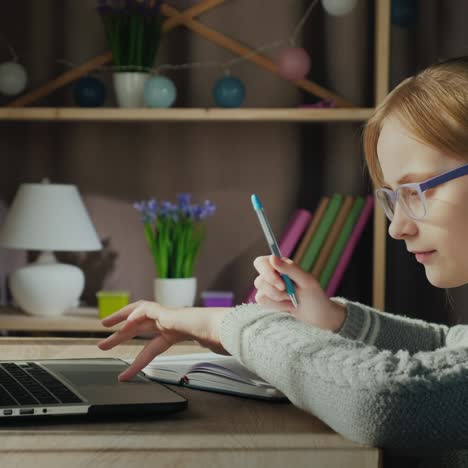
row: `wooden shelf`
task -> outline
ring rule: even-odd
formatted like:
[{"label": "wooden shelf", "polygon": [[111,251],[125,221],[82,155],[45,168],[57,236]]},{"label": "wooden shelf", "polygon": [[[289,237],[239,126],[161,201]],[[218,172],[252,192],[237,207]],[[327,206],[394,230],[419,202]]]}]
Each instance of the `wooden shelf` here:
[{"label": "wooden shelf", "polygon": [[86,308],[67,311],[66,315],[59,316],[45,317],[27,315],[17,308],[6,306],[0,307],[0,330],[13,331],[30,331],[53,332],[95,332],[110,333],[120,327],[117,326],[109,329],[103,326],[97,314],[97,309],[90,308]]},{"label": "wooden shelf", "polygon": [[224,121],[293,122],[363,122],[373,114],[374,108],[339,108],[313,109],[295,108],[241,108],[237,109],[201,108],[181,108],[159,109],[138,108],[134,109],[112,108],[56,108],[38,107],[24,108],[0,107],[0,120],[19,121],[131,121],[139,122],[146,121],[162,121],[166,122],[179,121],[211,121],[215,122]]}]

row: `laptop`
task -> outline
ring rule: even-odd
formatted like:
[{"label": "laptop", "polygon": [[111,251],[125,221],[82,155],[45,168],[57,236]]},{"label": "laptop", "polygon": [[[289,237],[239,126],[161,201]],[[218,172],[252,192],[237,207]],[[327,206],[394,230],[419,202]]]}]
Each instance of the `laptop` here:
[{"label": "laptop", "polygon": [[80,358],[78,359],[55,359],[0,361],[0,421],[50,418],[62,416],[113,417],[149,417],[184,410],[187,406],[187,400],[162,384],[150,380],[141,372],[130,380],[125,382],[119,382],[117,376],[129,366],[125,361],[113,358]]}]

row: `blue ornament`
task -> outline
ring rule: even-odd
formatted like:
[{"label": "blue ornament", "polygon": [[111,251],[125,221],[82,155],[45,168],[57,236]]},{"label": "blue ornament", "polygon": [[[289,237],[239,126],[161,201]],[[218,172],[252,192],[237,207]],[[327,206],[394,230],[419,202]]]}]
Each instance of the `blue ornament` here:
[{"label": "blue ornament", "polygon": [[415,24],[417,19],[418,13],[418,0],[392,0],[391,5],[391,24],[402,27],[407,27]]},{"label": "blue ornament", "polygon": [[144,101],[147,106],[153,108],[167,108],[173,105],[177,96],[177,91],[173,82],[169,79],[160,75],[149,78],[145,83],[144,90]]},{"label": "blue ornament", "polygon": [[213,89],[213,96],[216,103],[219,107],[230,108],[236,108],[241,106],[245,98],[246,90],[244,83],[236,77],[226,76],[217,81]]},{"label": "blue ornament", "polygon": [[87,76],[80,79],[75,83],[73,91],[73,97],[76,104],[81,107],[99,107],[103,105],[106,99],[106,88],[104,84],[100,79],[91,76]]}]

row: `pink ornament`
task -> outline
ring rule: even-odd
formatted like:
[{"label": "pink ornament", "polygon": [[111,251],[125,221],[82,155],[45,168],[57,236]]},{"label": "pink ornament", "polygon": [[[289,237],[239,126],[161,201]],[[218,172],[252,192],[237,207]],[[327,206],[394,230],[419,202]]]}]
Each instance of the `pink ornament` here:
[{"label": "pink ornament", "polygon": [[304,48],[294,47],[283,49],[276,60],[277,70],[282,78],[293,81],[302,79],[309,73],[311,66],[311,61],[310,57]]}]

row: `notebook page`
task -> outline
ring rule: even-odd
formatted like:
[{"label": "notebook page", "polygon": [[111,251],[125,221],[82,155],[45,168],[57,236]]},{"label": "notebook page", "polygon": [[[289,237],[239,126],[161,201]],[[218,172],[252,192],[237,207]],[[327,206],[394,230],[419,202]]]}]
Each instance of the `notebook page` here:
[{"label": "notebook page", "polygon": [[198,363],[192,366],[188,373],[197,372],[201,372],[231,378],[229,379],[252,385],[263,386],[271,386],[255,374],[251,372],[237,361],[235,358],[229,358],[217,363],[209,362],[204,362]]},{"label": "notebook page", "polygon": [[237,381],[251,385],[264,386],[271,386],[258,376],[250,371],[231,356],[226,356],[211,352],[205,352],[203,353],[196,353],[180,355],[167,355],[157,356],[147,365],[145,369],[163,369],[166,371],[172,371],[176,374],[181,375],[196,371],[228,378]]}]

